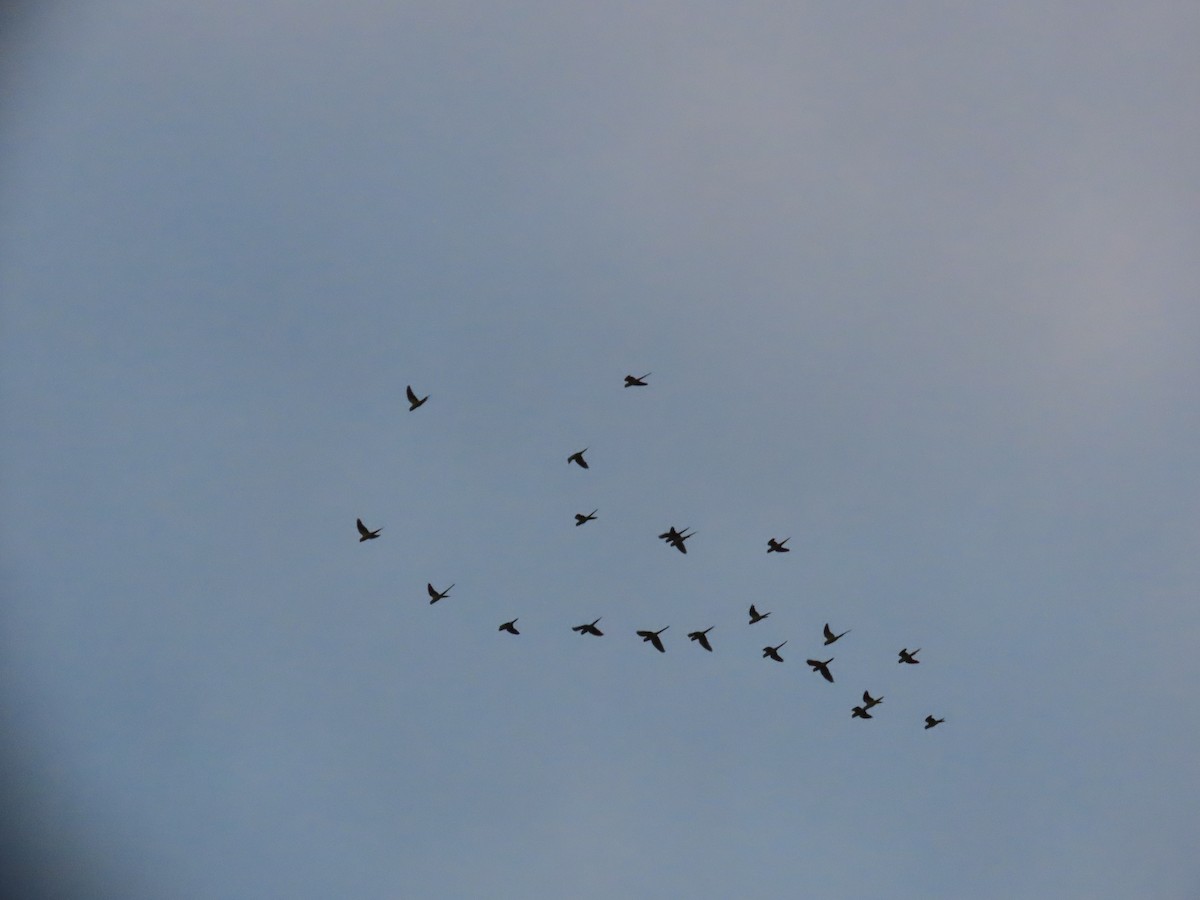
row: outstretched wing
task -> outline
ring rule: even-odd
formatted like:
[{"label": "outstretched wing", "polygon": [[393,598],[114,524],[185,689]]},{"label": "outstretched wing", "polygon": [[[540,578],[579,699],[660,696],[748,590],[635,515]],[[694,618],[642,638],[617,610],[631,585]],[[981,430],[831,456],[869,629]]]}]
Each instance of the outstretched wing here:
[{"label": "outstretched wing", "polygon": [[364,524],[360,518],[356,520],[357,529],[360,534],[365,537],[370,535],[370,531]]}]

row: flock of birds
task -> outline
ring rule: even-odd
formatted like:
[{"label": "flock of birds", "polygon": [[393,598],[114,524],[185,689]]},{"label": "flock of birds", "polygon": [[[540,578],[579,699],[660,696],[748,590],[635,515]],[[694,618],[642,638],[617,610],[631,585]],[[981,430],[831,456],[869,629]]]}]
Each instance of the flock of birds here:
[{"label": "flock of birds", "polygon": [[[677,529],[673,525],[657,537],[684,555],[687,551],[686,541],[696,534],[687,528]],[[868,690],[863,692],[861,704],[851,707],[851,718],[872,719],[871,709],[883,702],[884,697],[873,697]],[[661,635],[670,628],[665,626],[657,631],[639,630],[635,633],[661,653],[667,652]],[[829,667],[834,660],[832,656],[825,660],[810,658],[805,663],[830,683],[836,681]],[[572,632],[601,638],[605,633],[598,627],[601,617],[590,622],[572,626]],[[714,650],[707,634],[716,626],[688,633],[687,638],[709,652]],[[359,517],[356,522],[360,543],[380,538],[382,529],[369,529]],[[448,598],[455,585],[451,584],[443,590],[436,589],[432,583],[426,583],[431,605]],[[787,644],[786,640],[776,646],[763,646],[762,657],[777,662],[785,661],[779,651]],[[429,396],[418,397],[410,384],[406,390],[410,413],[428,402]],[[916,665],[920,663],[916,656],[920,649],[910,650],[906,647],[899,651],[897,664]],[[788,538],[781,540],[771,537],[767,543],[767,553],[789,553]],[[824,646],[832,645],[849,633],[850,629],[836,634],[826,622],[824,628]],[[625,375],[624,387],[647,387],[650,373],[642,376]],[[569,455],[566,462],[588,470],[585,448]],[[771,616],[770,612],[759,612],[755,604],[750,604],[748,625],[753,625]],[[574,514],[576,528],[596,519],[599,509],[590,512]],[[498,630],[513,635],[520,635],[516,618],[499,624]],[[924,726],[926,731],[942,723],[946,719],[927,714]]]}]

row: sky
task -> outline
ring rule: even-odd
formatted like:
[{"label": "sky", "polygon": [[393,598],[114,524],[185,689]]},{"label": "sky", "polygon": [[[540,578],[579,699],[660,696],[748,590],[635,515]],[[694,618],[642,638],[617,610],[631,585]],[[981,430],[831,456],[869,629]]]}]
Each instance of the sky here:
[{"label": "sky", "polygon": [[[422,3],[114,2],[10,7],[0,33],[0,748],[4,878],[32,898],[775,897],[804,892],[835,898],[1199,898],[1200,584],[1200,261],[1200,8],[1192,3]],[[695,530],[683,556],[654,537],[670,525]],[[868,722],[849,716],[864,689],[884,698]],[[634,634],[667,626],[661,655]],[[834,657],[829,685],[803,662]],[[685,637],[713,625],[711,655]],[[897,664],[899,648],[921,648],[918,667]],[[789,538],[790,554],[765,554],[769,537]],[[602,639],[570,631],[601,616]],[[851,633],[824,648],[823,624]],[[409,412],[406,384],[430,400]],[[358,516],[382,536],[358,542]],[[786,639],[781,665],[760,652]],[[425,584],[453,590],[431,606]],[[749,603],[772,616],[748,626]],[[587,447],[587,471],[565,460]]]}]

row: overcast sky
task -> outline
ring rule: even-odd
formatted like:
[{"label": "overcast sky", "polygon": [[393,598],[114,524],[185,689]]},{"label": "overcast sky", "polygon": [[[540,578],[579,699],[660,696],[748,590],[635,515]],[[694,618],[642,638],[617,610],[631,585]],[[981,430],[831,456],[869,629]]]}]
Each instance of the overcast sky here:
[{"label": "overcast sky", "polygon": [[[1193,3],[379,3],[160,3],[132,0],[9,12],[0,62],[0,648],[5,876],[28,896],[145,898],[676,897],[1200,897],[1200,554],[1200,153],[1200,7]],[[684,556],[654,538],[670,525],[695,529]],[[868,722],[850,717],[864,690],[885,698]],[[662,655],[634,634],[667,626]],[[831,685],[803,663],[833,657]],[[918,667],[897,664],[899,648],[921,648]],[[601,616],[602,639],[569,630]],[[710,625],[711,655],[686,638]],[[766,554],[767,538],[790,538],[788,554]],[[410,413],[404,386],[431,398]],[[823,648],[824,623],[849,635]],[[357,516],[382,536],[359,543]],[[760,652],[786,639],[781,665]],[[425,584],[453,590],[431,606]],[[749,603],[772,616],[748,626]],[[586,446],[587,471],[565,461]]]}]

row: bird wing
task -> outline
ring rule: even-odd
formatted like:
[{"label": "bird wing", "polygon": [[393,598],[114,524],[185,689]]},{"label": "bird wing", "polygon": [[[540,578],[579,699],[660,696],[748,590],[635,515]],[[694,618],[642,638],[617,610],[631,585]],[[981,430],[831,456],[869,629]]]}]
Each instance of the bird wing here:
[{"label": "bird wing", "polygon": [[665,652],[665,648],[661,639],[657,634],[653,634],[651,638],[651,642],[656,649],[660,652]]},{"label": "bird wing", "polygon": [[697,640],[706,651],[712,652],[712,648],[705,634],[701,633]]},{"label": "bird wing", "polygon": [[357,528],[360,534],[367,537],[370,533],[369,529],[365,526],[360,517],[356,522]]},{"label": "bird wing", "polygon": [[431,583],[427,583],[427,590],[430,596],[430,597],[434,598],[438,597],[438,593],[435,589]]},{"label": "bird wing", "polygon": [[410,384],[406,389],[407,398],[411,404],[416,404],[420,401],[418,399]]},{"label": "bird wing", "polygon": [[824,635],[827,641],[836,639],[830,628],[829,624],[827,622],[824,627]]}]

